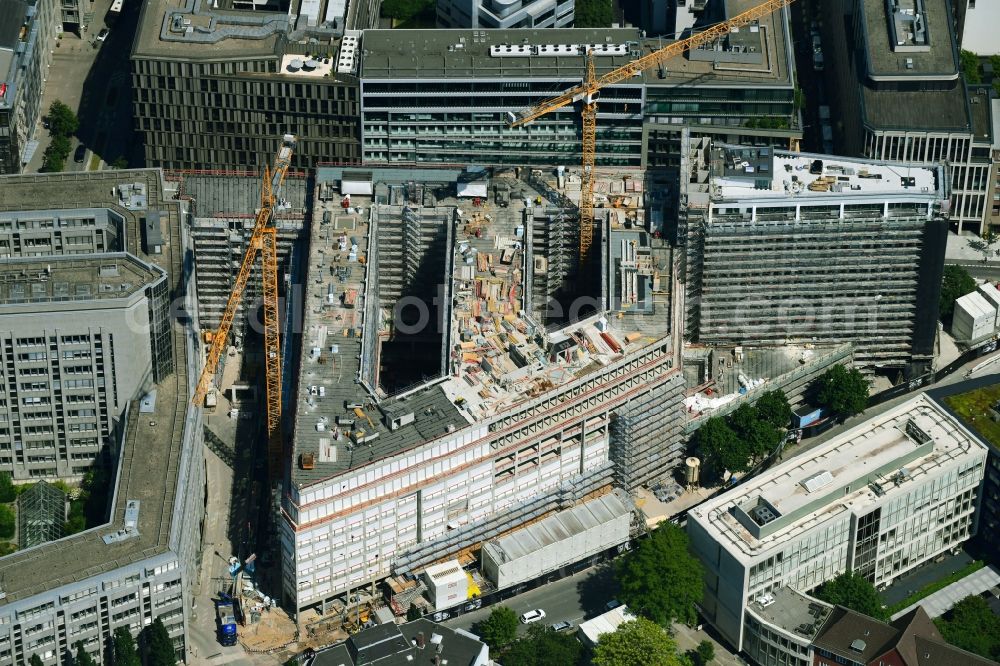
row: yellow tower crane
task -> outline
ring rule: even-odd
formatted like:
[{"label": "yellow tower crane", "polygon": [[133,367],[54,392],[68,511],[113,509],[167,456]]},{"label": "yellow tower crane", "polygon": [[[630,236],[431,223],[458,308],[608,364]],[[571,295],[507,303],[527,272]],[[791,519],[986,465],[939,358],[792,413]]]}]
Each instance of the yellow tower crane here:
[{"label": "yellow tower crane", "polygon": [[273,214],[276,203],[275,191],[283,182],[289,167],[296,140],[293,135],[285,135],[274,160],[273,168],[265,167],[262,181],[260,207],[256,215],[254,228],[218,328],[212,337],[207,359],[192,400],[194,405],[201,405],[214,380],[236,314],[258,253],[261,253],[263,285],[267,426],[268,436],[268,468],[271,481],[279,479],[282,472],[282,443],[280,429],[281,405],[281,383],[280,320],[278,303],[277,250],[276,230],[273,224]]},{"label": "yellow tower crane", "polygon": [[587,47],[585,76],[583,82],[559,95],[516,113],[508,113],[508,125],[512,127],[523,126],[542,116],[579,101],[582,105],[582,151],[583,157],[580,208],[580,238],[579,247],[581,261],[586,259],[593,239],[594,203],[594,171],[595,167],[597,94],[602,88],[625,81],[674,57],[687,51],[713,42],[729,33],[731,29],[747,25],[791,4],[795,0],[768,0],[726,21],[715,24],[702,31],[687,38],[670,44],[598,77],[596,76],[592,50]]}]

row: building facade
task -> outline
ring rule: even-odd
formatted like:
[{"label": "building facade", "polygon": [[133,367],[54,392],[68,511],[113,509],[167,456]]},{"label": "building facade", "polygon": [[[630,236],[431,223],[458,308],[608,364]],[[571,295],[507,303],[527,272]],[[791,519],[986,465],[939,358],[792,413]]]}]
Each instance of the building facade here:
[{"label": "building facade", "polygon": [[834,67],[829,75],[839,94],[831,98],[834,117],[840,119],[834,133],[838,153],[874,159],[931,165],[946,162],[949,170],[951,199],[950,210],[951,229],[958,233],[980,234],[987,209],[986,193],[991,164],[991,148],[995,131],[992,125],[989,88],[967,85],[960,72],[957,42],[949,3],[944,0],[929,0],[908,13],[900,9],[891,12],[888,4],[845,0],[823,5],[823,47]]},{"label": "building facade", "polygon": [[[243,168],[269,160],[269,138],[288,132],[299,136],[294,165],[307,166],[318,162],[388,164],[580,165],[580,113],[570,105],[520,128],[508,128],[508,114],[530,107],[579,82],[584,77],[586,45],[601,44],[594,52],[598,76],[667,44],[662,40],[647,39],[636,29],[563,29],[352,31],[311,42],[282,15],[261,11],[236,23],[231,15],[215,13],[206,5],[183,11],[161,0],[145,4],[132,56],[137,131],[144,137],[147,163],[173,168]],[[597,120],[598,165],[678,167],[684,133],[708,133],[730,141],[786,146],[802,137],[787,9],[734,32],[716,45],[677,57],[664,66],[602,90]],[[752,0],[728,0],[725,16],[751,8]]]},{"label": "building facade", "polygon": [[733,647],[746,650],[751,603],[768,603],[774,592],[783,586],[807,592],[845,571],[854,571],[879,587],[947,551],[959,548],[975,531],[974,521],[987,453],[982,443],[927,395],[921,394],[809,451],[690,511],[687,527],[693,550],[705,567],[706,588],[700,611]]},{"label": "building facade", "polygon": [[855,342],[855,363],[870,368],[901,368],[910,376],[929,370],[935,341],[939,285],[943,267],[946,231],[947,180],[942,167],[917,167],[704,142],[690,151],[682,192],[678,232],[686,246],[685,279],[688,337],[703,343],[722,344],[777,345],[789,342]]},{"label": "building facade", "polygon": [[[359,100],[354,49],[358,37],[348,35],[337,40],[332,33],[312,44],[304,36],[298,42],[286,15],[269,11],[241,15],[213,13],[207,4],[196,4],[192,10],[168,7],[166,0],[144,3],[131,56],[133,77],[135,129],[144,139],[146,163],[167,168],[214,168],[228,170],[255,170],[271,161],[275,138],[290,133],[298,138],[292,161],[293,168],[311,167],[318,161],[357,161]],[[191,26],[203,23],[213,26],[211,30]]]},{"label": "building facade", "polygon": [[574,19],[574,0],[437,0],[437,22],[439,28],[472,28],[501,29],[571,27]]},{"label": "building facade", "polygon": [[[193,582],[197,580],[205,502],[202,410],[191,409],[188,395],[201,364],[193,333],[165,316],[167,300],[175,297],[196,315],[193,280],[183,278],[185,248],[181,207],[167,193],[159,170],[9,176],[0,180],[3,220],[53,221],[42,233],[57,253],[67,237],[59,232],[78,228],[89,235],[87,243],[121,244],[121,252],[74,255],[61,254],[5,260],[4,271],[35,267],[3,282],[5,304],[0,329],[14,321],[18,327],[4,337],[4,377],[16,379],[17,386],[6,386],[4,428],[19,429],[16,442],[3,455],[27,456],[29,442],[54,436],[20,432],[37,421],[26,413],[47,410],[54,414],[37,423],[54,424],[56,462],[25,463],[30,468],[72,468],[84,438],[95,435],[73,426],[102,420],[105,409],[118,423],[107,443],[112,467],[106,523],[37,546],[22,542],[21,549],[0,559],[0,664],[14,666],[37,656],[45,666],[68,665],[79,641],[99,664],[110,663],[107,647],[116,628],[125,627],[135,636],[157,618],[163,620],[180,659],[185,658],[192,614]],[[152,210],[158,213],[165,241],[159,252],[144,253],[142,237]],[[49,382],[47,392],[21,383]],[[23,409],[22,397],[44,400]],[[32,211],[37,201],[45,201],[51,210]],[[22,412],[10,421],[14,402]],[[78,227],[65,221],[87,221]]]},{"label": "building facade", "polygon": [[1,0],[0,5],[0,174],[20,173],[23,164],[29,160],[35,134],[42,112],[40,106],[44,83],[52,55],[50,47],[55,37],[55,0]]},{"label": "building facade", "polygon": [[[124,253],[71,257],[46,257],[42,262],[34,259],[7,260],[1,272],[4,312],[0,320],[0,341],[5,371],[3,385],[4,400],[3,467],[16,479],[81,477],[113,437],[126,404],[173,368],[166,317],[168,287],[165,272],[130,255]],[[154,362],[165,342],[168,359],[154,374]]]}]

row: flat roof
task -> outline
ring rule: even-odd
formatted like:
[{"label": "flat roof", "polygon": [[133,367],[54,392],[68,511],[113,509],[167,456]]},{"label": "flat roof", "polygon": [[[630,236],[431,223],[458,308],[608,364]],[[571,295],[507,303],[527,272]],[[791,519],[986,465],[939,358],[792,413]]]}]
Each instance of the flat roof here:
[{"label": "flat roof", "polygon": [[[578,45],[598,45],[602,48],[594,58],[597,76],[670,44],[673,39],[643,38],[637,28],[592,29],[588,28],[545,28],[541,29],[474,30],[365,30],[362,41],[362,78],[366,80],[380,79],[439,78],[453,79],[531,77],[562,81],[566,87],[579,83],[586,69],[584,54]],[[740,29],[760,40],[767,67],[742,68],[729,62],[713,60],[700,51],[698,60],[685,55],[672,58],[662,69],[645,72],[633,81],[653,85],[671,85],[682,82],[708,86],[721,84],[792,85],[787,45],[789,38],[783,20],[772,14],[761,18],[757,26]],[[726,16],[732,16],[758,5],[757,0],[726,0]],[[557,87],[552,94],[561,92]]]},{"label": "flat roof", "polygon": [[772,148],[714,144],[711,149],[711,172],[710,195],[713,201],[788,199],[805,203],[820,203],[836,198],[906,196],[933,198],[944,198],[941,168],[876,161],[867,159],[783,151]]},{"label": "flat roof", "polygon": [[[0,558],[0,578],[5,595],[0,605],[14,603],[43,592],[137,563],[167,552],[184,442],[182,425],[189,414],[188,357],[184,330],[175,324],[172,348],[176,370],[156,386],[157,396],[153,412],[139,415],[139,400],[130,405],[110,522],[80,533]],[[160,169],[15,175],[0,178],[0,198],[6,211],[19,205],[31,209],[39,200],[74,208],[100,203],[126,219],[126,250],[167,273],[174,297],[181,293],[183,249],[180,238],[180,216],[177,206],[165,192]],[[144,211],[130,211],[119,205],[111,190],[121,182],[145,182],[151,208],[167,212],[169,241],[163,255],[144,255],[140,236],[140,219]],[[141,502],[136,536],[108,544],[101,537],[125,527],[126,504],[134,499]]]},{"label": "flat roof", "polygon": [[0,263],[0,302],[7,305],[77,301],[100,301],[127,298],[164,278],[166,272],[157,266],[146,263],[130,253],[119,252],[87,255],[61,255],[26,258],[9,258]]},{"label": "flat roof", "polygon": [[[146,0],[142,7],[132,51],[134,57],[157,57],[174,58],[181,61],[262,56],[277,56],[283,35],[288,31],[288,16],[281,12],[221,10],[211,8],[208,0],[195,0],[195,13],[188,10],[189,0]],[[174,15],[181,15],[180,30],[171,30]],[[188,27],[192,28],[190,34],[185,34]]]},{"label": "flat roof", "polygon": [[835,608],[831,605],[808,596],[786,586],[783,586],[748,603],[747,609],[766,622],[796,636],[801,641],[808,642],[815,637],[823,626],[830,612]]},{"label": "flat roof", "polygon": [[[692,509],[689,514],[735,557],[745,563],[802,532],[836,517],[844,512],[863,513],[866,509],[905,491],[908,483],[938,472],[941,467],[986,451],[984,445],[927,395],[922,393],[891,410],[866,421],[802,455],[794,457],[737,487]],[[761,524],[753,523],[759,516]]]},{"label": "flat roof", "polygon": [[867,125],[874,129],[925,130],[971,132],[971,124],[968,110],[969,104],[965,87],[959,84],[952,90],[900,91],[874,89],[866,85],[861,85],[861,99],[864,119]]},{"label": "flat roof", "polygon": [[945,0],[896,0],[895,4],[914,18],[920,17],[918,25],[922,24],[927,34],[926,45],[921,46],[905,38],[913,31],[905,29],[898,33],[896,38],[906,42],[901,46],[893,41],[895,32],[893,28],[897,23],[889,12],[889,0],[872,0],[855,3],[861,10],[861,24],[867,60],[867,72],[870,77],[896,77],[901,76],[917,78],[934,75],[955,78],[958,72],[957,50],[949,9]]}]

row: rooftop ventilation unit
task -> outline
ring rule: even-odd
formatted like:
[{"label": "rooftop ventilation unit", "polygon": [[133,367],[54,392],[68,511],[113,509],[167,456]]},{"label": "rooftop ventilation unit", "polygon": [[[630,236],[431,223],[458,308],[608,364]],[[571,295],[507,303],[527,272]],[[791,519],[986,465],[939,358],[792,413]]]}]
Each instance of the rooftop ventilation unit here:
[{"label": "rooftop ventilation unit", "polygon": [[776,519],[777,515],[767,506],[762,505],[754,508],[752,512],[752,516],[757,523],[762,526]]}]

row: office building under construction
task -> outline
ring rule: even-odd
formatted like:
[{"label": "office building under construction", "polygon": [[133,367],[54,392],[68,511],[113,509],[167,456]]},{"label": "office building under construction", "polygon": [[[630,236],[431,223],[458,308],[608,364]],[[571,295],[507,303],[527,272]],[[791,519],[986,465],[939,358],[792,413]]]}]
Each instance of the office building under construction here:
[{"label": "office building under construction", "polygon": [[301,364],[295,408],[291,480],[282,500],[283,596],[296,612],[322,611],[342,593],[465,552],[476,551],[484,541],[609,491],[614,484],[627,490],[667,472],[682,455],[681,423],[657,417],[681,409],[684,382],[670,328],[669,263],[659,256],[664,250],[640,228],[604,209],[597,257],[607,271],[597,271],[590,294],[576,294],[563,276],[576,276],[573,227],[577,212],[544,187],[545,174],[438,169],[319,170],[306,280]]}]

